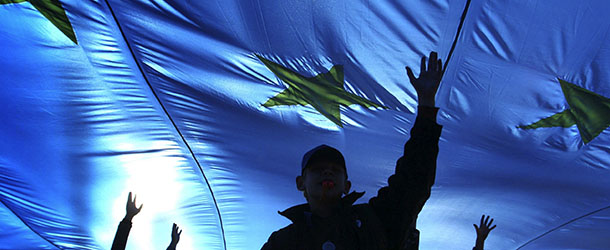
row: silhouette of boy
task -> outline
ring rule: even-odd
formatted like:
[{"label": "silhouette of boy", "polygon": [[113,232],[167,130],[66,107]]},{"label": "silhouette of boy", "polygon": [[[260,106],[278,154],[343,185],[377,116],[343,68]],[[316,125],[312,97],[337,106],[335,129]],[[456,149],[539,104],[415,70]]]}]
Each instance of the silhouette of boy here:
[{"label": "silhouette of boy", "polygon": [[279,213],[292,221],[290,225],[272,233],[267,242],[263,245],[262,250],[283,249],[297,249],[348,250],[361,249],[365,250],[386,249],[418,249],[419,232],[415,227],[417,217],[430,195],[435,176],[438,151],[438,142],[442,127],[436,123],[436,115],[438,110],[435,106],[435,97],[442,75],[442,64],[435,52],[431,52],[426,69],[426,57],[422,57],[420,75],[417,79],[410,68],[406,66],[407,74],[418,95],[418,111],[416,120],[411,130],[410,139],[405,145],[403,156],[398,159],[395,172],[388,180],[388,186],[381,188],[376,197],[371,198],[367,204],[352,204],[365,193],[350,192],[351,184],[348,178],[344,157],[338,150],[326,145],[321,145],[307,152],[302,159],[302,174],[296,178],[297,189],[303,193],[308,203],[292,207]]}]

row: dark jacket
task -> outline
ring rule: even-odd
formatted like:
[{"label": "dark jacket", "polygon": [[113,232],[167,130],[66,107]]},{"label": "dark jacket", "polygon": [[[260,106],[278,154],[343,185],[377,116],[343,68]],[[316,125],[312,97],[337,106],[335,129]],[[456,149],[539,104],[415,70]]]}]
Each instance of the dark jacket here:
[{"label": "dark jacket", "polygon": [[111,249],[112,250],[123,250],[125,249],[130,230],[132,226],[132,222],[131,221],[127,219],[123,219],[119,224],[119,225],[116,232]]},{"label": "dark jacket", "polygon": [[364,194],[353,192],[342,198],[342,207],[332,216],[328,218],[321,218],[311,214],[308,203],[292,207],[279,213],[292,221],[292,224],[273,233],[262,248],[263,250],[322,249],[324,245],[333,245],[335,250],[363,250],[392,249],[411,250],[418,249],[419,231],[415,228],[417,217],[431,193],[431,188],[435,181],[436,165],[436,160],[438,153],[438,143],[442,127],[435,122],[436,108],[420,107],[409,141],[405,144],[403,156],[398,159],[395,172],[388,180],[388,186],[381,188],[376,197],[371,198],[367,204],[352,204]]}]

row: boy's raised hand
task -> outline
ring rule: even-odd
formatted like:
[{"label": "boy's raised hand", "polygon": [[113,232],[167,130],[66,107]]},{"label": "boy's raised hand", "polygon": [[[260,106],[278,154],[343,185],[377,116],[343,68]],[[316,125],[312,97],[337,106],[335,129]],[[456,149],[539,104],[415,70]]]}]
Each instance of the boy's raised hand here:
[{"label": "boy's raised hand", "polygon": [[167,249],[168,250],[175,250],[178,242],[179,242],[180,236],[182,232],[181,228],[180,230],[176,223],[174,223],[172,228],[172,232],[171,237],[172,239]]},{"label": "boy's raised hand", "polygon": [[136,207],[136,199],[135,195],[132,201],[132,194],[133,193],[129,192],[128,199],[126,205],[126,212],[125,219],[128,219],[126,220],[131,221],[131,219],[141,211],[143,204],[142,204],[138,207]]},{"label": "boy's raised hand", "polygon": [[473,225],[475,229],[477,236],[475,244],[475,249],[478,250],[483,250],[484,248],[484,242],[486,239],[491,230],[493,230],[497,226],[492,224],[494,220],[492,217],[490,221],[490,216],[488,215],[489,216],[482,215],[480,222],[480,224],[478,227],[475,223]]},{"label": "boy's raised hand", "polygon": [[420,73],[417,79],[410,67],[406,67],[407,74],[411,83],[415,89],[417,93],[418,97],[418,104],[421,106],[435,107],[435,96],[441,81],[443,73],[443,68],[442,62],[438,57],[437,52],[431,52],[429,58],[427,68],[426,65],[426,56],[422,57],[421,62],[421,68]]},{"label": "boy's raised hand", "polygon": [[174,223],[172,229],[172,242],[175,242],[177,244],[180,238],[182,231],[177,225],[177,224]]}]

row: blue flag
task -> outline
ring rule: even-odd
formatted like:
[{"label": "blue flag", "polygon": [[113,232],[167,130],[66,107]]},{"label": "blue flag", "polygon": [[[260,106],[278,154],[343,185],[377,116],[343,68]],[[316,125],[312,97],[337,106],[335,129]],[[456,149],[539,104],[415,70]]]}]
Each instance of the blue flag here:
[{"label": "blue flag", "polygon": [[609,246],[610,170],[610,21],[605,17],[610,7],[607,1],[402,1],[248,1],[134,1],[0,0],[0,85],[0,229],[1,249],[110,249],[119,222],[124,218],[127,194],[132,191],[143,208],[134,218],[126,249],[163,249],[170,243],[172,222],[183,230],[177,249],[259,249],[272,232],[290,223],[276,212],[306,201],[294,184],[305,151],[324,143],[342,151],[353,190],[367,192],[359,202],[366,202],[386,185],[416,117],[417,96],[406,75],[405,65],[417,70],[421,57],[435,50],[447,65],[436,99],[439,124],[443,125],[435,186],[417,222],[421,249],[471,249],[476,236],[471,224],[478,223],[481,213],[493,216],[498,226],[485,241],[489,249],[599,249]]}]

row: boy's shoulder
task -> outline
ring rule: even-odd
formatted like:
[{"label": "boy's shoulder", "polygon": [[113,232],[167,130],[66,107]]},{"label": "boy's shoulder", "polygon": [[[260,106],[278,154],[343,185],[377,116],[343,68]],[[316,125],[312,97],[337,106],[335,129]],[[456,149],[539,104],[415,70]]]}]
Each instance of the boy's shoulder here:
[{"label": "boy's shoulder", "polygon": [[291,224],[272,233],[265,244],[263,246],[261,250],[286,249],[296,249],[294,247],[297,237],[297,232],[295,224],[291,222]]},{"label": "boy's shoulder", "polygon": [[294,243],[298,236],[297,230],[297,226],[293,223],[280,229],[272,233],[269,238],[267,243],[264,245],[274,246],[268,249],[276,249],[287,248],[288,245],[294,244]]}]

